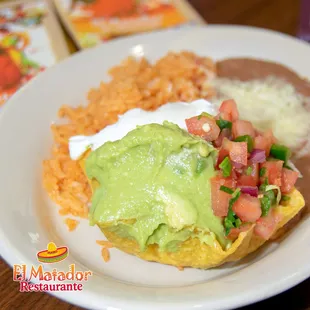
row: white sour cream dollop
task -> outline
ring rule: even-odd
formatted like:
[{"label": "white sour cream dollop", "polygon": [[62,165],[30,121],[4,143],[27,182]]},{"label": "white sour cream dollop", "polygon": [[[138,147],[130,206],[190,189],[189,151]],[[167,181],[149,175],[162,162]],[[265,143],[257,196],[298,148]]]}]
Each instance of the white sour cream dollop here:
[{"label": "white sour cream dollop", "polygon": [[120,115],[118,121],[115,123],[106,127],[98,133],[92,136],[74,136],[69,139],[69,150],[71,159],[76,160],[89,148],[95,150],[104,144],[105,142],[118,140],[122,138],[130,131],[134,129],[139,125],[144,125],[153,123],[162,124],[165,120],[177,124],[181,129],[186,129],[185,119],[199,115],[203,112],[206,112],[212,115],[217,115],[217,109],[215,105],[203,99],[199,99],[190,103],[180,102],[166,104],[154,111],[145,111],[139,108],[133,109],[128,111],[122,115]]}]

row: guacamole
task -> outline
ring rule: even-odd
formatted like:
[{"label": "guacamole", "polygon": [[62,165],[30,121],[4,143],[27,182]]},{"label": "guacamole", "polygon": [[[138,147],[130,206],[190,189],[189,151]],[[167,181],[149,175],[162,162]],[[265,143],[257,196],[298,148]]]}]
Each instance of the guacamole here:
[{"label": "guacamole", "polygon": [[91,180],[96,180],[99,185],[94,191],[91,208],[89,216],[91,225],[97,225],[101,228],[108,229],[122,237],[136,240],[142,252],[148,245],[157,244],[160,250],[167,251],[176,251],[180,242],[195,237],[211,245],[216,237],[224,249],[230,242],[226,239],[221,217],[214,216],[211,204],[210,178],[215,174],[214,165],[217,152],[215,148],[199,137],[191,135],[174,124],[165,121],[163,125],[155,124],[140,126],[130,132],[123,139],[113,142],[107,142],[88,156],[85,166],[87,176]]}]

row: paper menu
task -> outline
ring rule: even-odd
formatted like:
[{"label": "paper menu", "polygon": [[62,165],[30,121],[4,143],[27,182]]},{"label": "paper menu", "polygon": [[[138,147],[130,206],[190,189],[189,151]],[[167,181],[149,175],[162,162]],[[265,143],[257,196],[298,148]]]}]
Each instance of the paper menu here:
[{"label": "paper menu", "polygon": [[184,0],[86,0],[55,0],[56,7],[63,22],[79,48],[88,48],[117,37],[138,33],[175,26],[190,22],[199,23],[203,23],[203,18]]},{"label": "paper menu", "polygon": [[33,0],[35,1],[9,1],[0,5],[0,107],[21,87],[40,72],[51,66],[60,60],[69,55],[68,49],[54,14],[47,1]]}]

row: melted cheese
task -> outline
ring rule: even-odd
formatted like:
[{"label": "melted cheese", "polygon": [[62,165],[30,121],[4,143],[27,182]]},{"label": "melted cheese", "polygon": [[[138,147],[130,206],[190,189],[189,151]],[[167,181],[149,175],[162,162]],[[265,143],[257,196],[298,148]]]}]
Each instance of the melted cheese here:
[{"label": "melted cheese", "polygon": [[264,80],[256,80],[245,82],[227,79],[216,79],[214,83],[220,95],[214,102],[218,106],[223,99],[228,99],[232,98],[236,101],[240,114],[240,118],[253,122],[253,125],[260,130],[272,129],[275,136],[279,142],[296,150],[308,140],[308,145],[310,145],[310,112],[304,108],[304,103],[308,100],[310,104],[310,98],[305,98],[297,93],[292,85],[286,83],[276,78],[271,77]]}]

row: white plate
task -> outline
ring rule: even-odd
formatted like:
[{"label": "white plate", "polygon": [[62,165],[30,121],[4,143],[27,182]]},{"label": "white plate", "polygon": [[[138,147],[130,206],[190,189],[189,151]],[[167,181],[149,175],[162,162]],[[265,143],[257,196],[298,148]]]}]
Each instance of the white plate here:
[{"label": "white plate", "polygon": [[153,61],[166,54],[169,50],[176,51],[187,49],[202,55],[211,56],[217,59],[234,56],[248,56],[262,58],[280,62],[287,65],[302,75],[310,78],[310,67],[308,63],[310,52],[309,45],[288,36],[269,31],[254,28],[227,26],[208,26],[206,27],[192,27],[130,37],[112,42],[76,55],[43,73],[15,95],[4,109],[0,117],[0,139],[1,143],[0,164],[0,248],[2,257],[11,265],[23,263],[37,265],[36,256],[37,251],[44,250],[48,242],[53,240],[58,245],[67,245],[70,250],[70,255],[66,260],[53,266],[60,270],[67,270],[70,263],[76,263],[79,269],[94,271],[95,275],[85,284],[82,292],[72,292],[52,293],[56,296],[74,304],[93,309],[132,309],[137,310],[154,309],[219,309],[232,308],[248,304],[271,296],[287,289],[307,278],[310,274],[310,218],[305,220],[280,244],[271,244],[241,262],[206,271],[190,269],[180,273],[176,268],[147,262],[112,249],[110,262],[106,264],[102,261],[96,239],[102,239],[102,235],[96,227],[89,227],[87,221],[83,221],[74,233],[68,233],[61,217],[57,215],[57,207],[53,206],[42,189],[41,180],[41,160],[48,157],[52,140],[49,126],[57,117],[57,111],[62,104],[77,105],[86,101],[85,96],[89,88],[98,85],[101,80],[107,78],[106,71],[129,55],[139,56],[143,55]]}]

